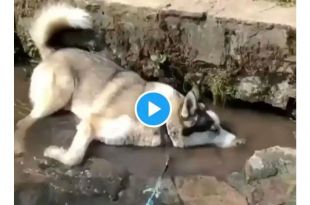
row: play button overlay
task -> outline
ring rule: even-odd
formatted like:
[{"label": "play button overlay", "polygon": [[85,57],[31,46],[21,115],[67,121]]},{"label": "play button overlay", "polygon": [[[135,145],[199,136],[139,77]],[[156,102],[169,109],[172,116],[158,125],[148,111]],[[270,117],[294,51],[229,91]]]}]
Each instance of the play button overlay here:
[{"label": "play button overlay", "polygon": [[151,102],[148,102],[148,117],[150,117],[156,113],[162,109]]},{"label": "play button overlay", "polygon": [[151,127],[158,127],[162,125],[167,121],[170,116],[171,112],[171,106],[169,101],[166,97],[159,93],[155,92],[146,92],[141,95],[136,102],[135,108],[135,112],[136,116],[141,123],[146,126]]}]

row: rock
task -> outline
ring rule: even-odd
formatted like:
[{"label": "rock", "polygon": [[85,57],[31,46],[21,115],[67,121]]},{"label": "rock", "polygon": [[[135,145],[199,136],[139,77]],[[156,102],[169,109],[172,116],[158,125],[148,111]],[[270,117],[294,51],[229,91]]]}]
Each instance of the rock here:
[{"label": "rock", "polygon": [[240,178],[244,177],[238,173],[235,173],[230,176],[230,184],[238,190],[241,194],[245,196],[249,204],[260,204],[277,205],[286,204],[295,201],[296,193],[295,194],[296,184],[294,176],[288,177],[271,177],[263,179],[247,182],[243,179]]},{"label": "rock", "polygon": [[[243,170],[239,172],[232,173],[228,178],[227,182],[219,181],[215,177],[198,175],[186,176],[165,177],[161,182],[159,190],[159,198],[155,200],[154,205],[245,205],[249,204],[268,205],[296,204],[296,150],[289,148],[275,146],[264,150],[256,151],[253,156],[248,159]],[[69,169],[60,165],[54,161],[43,161],[40,165],[41,169],[40,172],[32,167],[33,176],[41,176],[42,180],[32,184],[23,184],[15,187],[15,199],[18,204],[42,204],[42,200],[48,201],[51,204],[64,204],[68,202],[81,205],[86,204],[112,204],[119,205],[124,204],[128,205],[145,204],[152,193],[150,188],[154,188],[158,178],[150,177],[142,177],[131,175],[125,170],[103,159],[94,158],[87,161],[81,166],[76,167]],[[29,177],[32,173],[27,173]]]},{"label": "rock", "polygon": [[19,38],[15,32],[14,33],[14,57],[15,63],[23,63],[27,62],[28,59],[29,61],[27,54],[24,52],[22,44]]},{"label": "rock", "polygon": [[[91,12],[94,18],[95,28],[102,41],[96,42],[103,45],[112,53],[115,60],[124,67],[135,70],[145,78],[169,83],[181,91],[185,84],[199,83],[202,91],[212,91],[214,96],[221,95],[221,98],[239,99],[251,102],[265,102],[279,108],[286,109],[288,100],[296,97],[296,44],[295,7],[284,7],[273,2],[262,2],[241,0],[213,1],[206,0],[186,2],[165,0],[148,2],[144,1],[113,0],[101,1],[89,0],[91,1],[66,0]],[[44,4],[42,0],[16,0],[15,5],[16,32],[23,45],[23,49],[29,56],[36,57],[37,53],[29,37],[28,28],[35,10]],[[167,61],[154,63],[150,58],[154,56],[162,55],[167,56]],[[247,12],[243,11],[245,2],[247,6]]]},{"label": "rock", "polygon": [[58,204],[67,205],[65,204],[86,205],[90,204],[95,205],[103,205],[101,204],[110,205],[119,205],[112,201],[105,196],[91,196],[72,194],[58,191],[52,188],[49,184],[45,183],[31,183],[29,184],[20,184],[15,187],[14,197],[14,201],[16,205],[39,205],[46,204],[51,205]]},{"label": "rock", "polygon": [[90,196],[102,195],[106,196],[112,200],[117,200],[118,194],[124,187],[129,173],[125,170],[112,164],[106,160],[94,158],[89,160],[81,167],[80,166],[69,169],[65,167],[59,166],[59,164],[53,165],[48,164],[44,166],[43,171],[44,175],[48,175],[50,185],[54,187],[58,191],[78,194]]},{"label": "rock", "polygon": [[246,162],[244,170],[240,173],[236,172],[230,175],[228,179],[229,183],[245,196],[250,204],[266,204],[270,205],[291,204],[295,204],[296,199],[296,153],[295,149],[276,146],[264,150],[256,151],[252,157]]},{"label": "rock", "polygon": [[167,177],[162,180],[161,185],[159,189],[160,193],[159,201],[163,204],[172,205],[182,205],[181,200],[177,192],[177,190],[175,186],[171,177]]},{"label": "rock", "polygon": [[296,153],[295,149],[291,148],[284,148],[276,146],[264,150],[256,151],[253,156],[248,159],[245,165],[245,174],[247,180],[253,180],[266,178],[271,176],[280,175],[296,175]]},{"label": "rock", "polygon": [[[145,204],[152,193],[150,192],[146,192],[144,191],[150,188],[154,188],[155,184],[156,184],[157,178],[149,178],[133,176],[129,176],[128,186],[125,190],[121,192],[119,200],[120,205],[121,204],[132,205],[141,204]],[[180,205],[182,204],[177,192],[177,191],[170,177],[166,177],[162,179],[161,185],[159,189],[160,194],[158,199],[155,200],[155,204],[158,205]]]},{"label": "rock", "polygon": [[47,184],[39,183],[37,184],[20,184],[14,188],[14,204],[19,205],[32,205],[49,204],[51,201],[49,197],[49,188]]},{"label": "rock", "polygon": [[185,205],[226,205],[228,204],[233,205],[246,205],[247,203],[244,197],[241,195],[233,188],[224,182],[218,181],[215,177],[203,176],[191,176],[187,177],[175,177],[176,188],[180,197]]},{"label": "rock", "polygon": [[247,99],[247,101],[253,102],[257,101],[257,98],[259,98],[266,93],[267,93],[266,89],[268,89],[268,84],[264,83],[259,76],[249,76],[240,80],[240,82],[237,88],[236,97],[240,99]]},{"label": "rock", "polygon": [[214,18],[208,18],[201,26],[197,26],[194,22],[186,22],[182,23],[182,28],[187,36],[189,45],[197,50],[197,56],[193,59],[197,61],[202,61],[219,66],[224,64],[225,58],[225,53],[224,55],[225,47],[225,27],[218,27],[218,21]]}]

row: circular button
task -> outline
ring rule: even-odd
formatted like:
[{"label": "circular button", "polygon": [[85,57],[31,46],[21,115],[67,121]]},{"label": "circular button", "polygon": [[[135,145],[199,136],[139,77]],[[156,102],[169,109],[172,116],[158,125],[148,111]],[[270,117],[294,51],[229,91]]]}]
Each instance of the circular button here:
[{"label": "circular button", "polygon": [[171,114],[171,105],[169,101],[166,97],[159,93],[155,92],[146,92],[141,95],[136,102],[135,108],[135,112],[136,116],[141,123],[146,126],[151,127],[158,127],[164,124],[169,118]]}]

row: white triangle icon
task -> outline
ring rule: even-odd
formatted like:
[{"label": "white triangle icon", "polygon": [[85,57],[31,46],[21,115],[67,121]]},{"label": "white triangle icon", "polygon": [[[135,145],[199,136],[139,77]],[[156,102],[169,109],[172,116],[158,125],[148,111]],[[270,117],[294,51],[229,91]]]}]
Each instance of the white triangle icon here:
[{"label": "white triangle icon", "polygon": [[159,111],[162,109],[153,103],[152,102],[148,102],[148,117],[152,116],[153,115]]}]

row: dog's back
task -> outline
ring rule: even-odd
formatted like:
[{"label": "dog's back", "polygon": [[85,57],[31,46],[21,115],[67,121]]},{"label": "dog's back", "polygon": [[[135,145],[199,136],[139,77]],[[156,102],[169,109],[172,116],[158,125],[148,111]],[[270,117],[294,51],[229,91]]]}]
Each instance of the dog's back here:
[{"label": "dog's back", "polygon": [[[106,56],[101,53],[101,54],[90,53],[83,50],[72,48],[65,48],[67,49],[62,49],[55,52],[46,58],[42,63],[44,65],[44,69],[54,73],[55,77],[62,75],[61,79],[65,77],[63,76],[68,74],[68,78],[73,80],[74,84],[74,88],[72,92],[71,98],[68,102],[67,108],[71,109],[75,114],[81,118],[83,118],[91,112],[100,112],[111,103],[112,98],[115,98],[113,101],[115,103],[116,98],[115,97],[125,91],[124,87],[126,87],[126,92],[132,84],[139,84],[142,86],[146,83],[138,74],[123,69],[112,61]],[[36,78],[40,78],[39,73]],[[42,72],[36,70],[33,72]],[[63,71],[67,69],[67,73]],[[52,89],[56,89],[54,86]],[[128,96],[127,98],[126,97],[128,103]]]},{"label": "dog's back", "polygon": [[239,142],[234,135],[224,130],[220,125],[220,121],[217,115],[202,103],[198,102],[198,94],[197,89],[192,89],[185,97],[169,85],[157,82],[146,82],[135,72],[122,69],[105,55],[92,53],[76,48],[68,48],[64,45],[60,46],[57,38],[62,37],[58,33],[75,30],[85,30],[93,28],[90,15],[84,10],[61,3],[53,5],[49,5],[36,16],[30,33],[42,57],[42,62],[35,68],[31,78],[30,93],[33,108],[29,115],[18,122],[15,134],[15,154],[23,153],[24,149],[23,145],[27,130],[38,120],[64,108],[69,109],[81,119],[69,150],[54,146],[47,147],[43,155],[57,160],[67,165],[74,165],[81,161],[91,140],[100,140],[106,144],[115,145],[158,146],[162,141],[159,128],[147,127],[138,121],[134,113],[136,101],[142,93],[149,91],[157,92],[165,96],[171,103],[171,115],[165,124],[174,147],[187,147],[208,144],[215,144],[220,147],[229,147],[234,146]]}]

